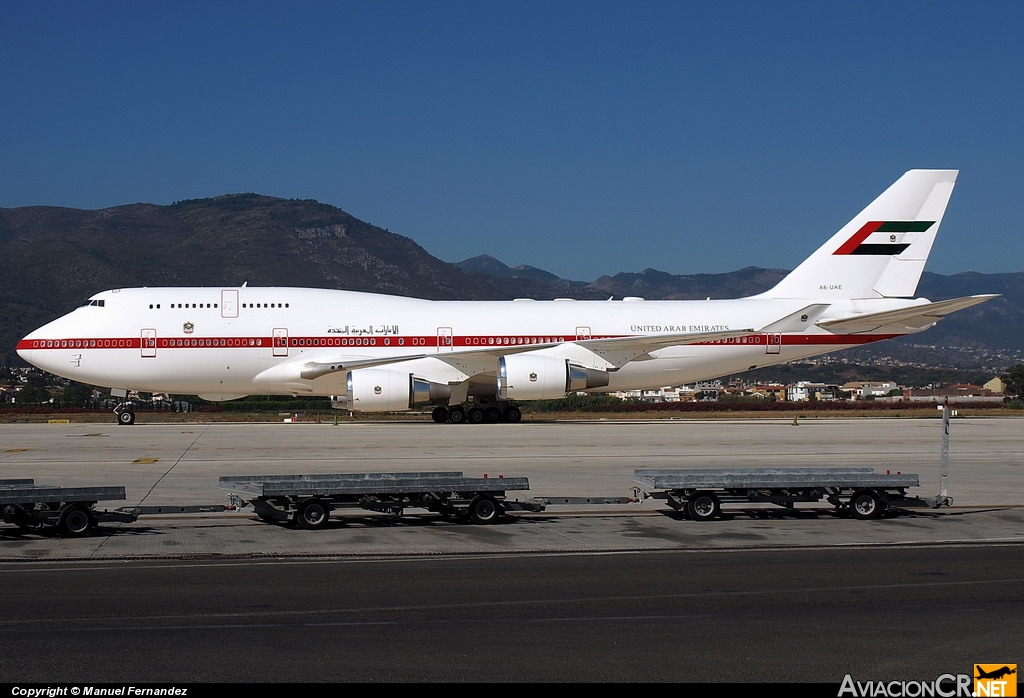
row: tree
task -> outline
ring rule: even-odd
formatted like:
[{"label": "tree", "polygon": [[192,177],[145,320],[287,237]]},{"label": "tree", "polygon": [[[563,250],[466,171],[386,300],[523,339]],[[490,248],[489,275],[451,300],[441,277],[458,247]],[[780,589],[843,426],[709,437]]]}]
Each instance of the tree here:
[{"label": "tree", "polygon": [[24,388],[16,394],[16,400],[18,405],[35,405],[47,402],[51,399],[48,391],[45,387],[33,386],[24,387]]},{"label": "tree", "polygon": [[63,389],[61,396],[61,400],[65,406],[86,407],[90,406],[92,395],[92,387],[80,383],[72,382]]},{"label": "tree", "polygon": [[1004,394],[1011,395],[1019,396],[1024,395],[1024,364],[1018,364],[1007,369],[1005,373],[1001,376],[1004,386]]}]

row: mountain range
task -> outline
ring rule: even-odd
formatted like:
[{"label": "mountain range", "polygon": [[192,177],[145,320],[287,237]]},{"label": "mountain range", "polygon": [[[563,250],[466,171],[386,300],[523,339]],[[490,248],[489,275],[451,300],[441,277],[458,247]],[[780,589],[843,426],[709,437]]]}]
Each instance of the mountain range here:
[{"label": "mountain range", "polygon": [[[564,279],[534,266],[510,267],[487,255],[452,264],[435,258],[409,238],[366,223],[333,206],[310,200],[285,199],[249,193],[181,201],[166,206],[140,203],[96,210],[38,206],[0,209],[0,363],[20,364],[14,349],[18,339],[45,322],[70,310],[101,289],[138,286],[301,286],[355,290],[436,299],[576,298],[581,300],[632,297],[658,299],[731,298],[762,292],[782,278],[787,270],[746,267],[730,273],[677,275],[651,269],[605,276],[589,282]],[[979,293],[1002,293],[1002,297],[958,313],[922,334],[841,353],[850,360],[901,362],[999,371],[1021,360],[1024,347],[1024,272],[1007,274],[963,273],[945,276],[925,272],[917,293],[935,300]]]}]

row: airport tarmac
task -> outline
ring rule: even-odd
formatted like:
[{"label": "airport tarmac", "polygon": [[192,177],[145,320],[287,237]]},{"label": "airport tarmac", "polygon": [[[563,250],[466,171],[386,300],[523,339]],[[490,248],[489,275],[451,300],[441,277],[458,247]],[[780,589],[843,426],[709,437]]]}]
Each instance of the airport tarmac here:
[{"label": "airport tarmac", "polygon": [[[507,493],[510,500],[537,497],[626,497],[633,494],[633,470],[654,468],[865,467],[920,475],[921,486],[909,493],[924,497],[938,495],[942,420],[926,419],[794,419],[529,422],[511,425],[439,425],[423,422],[229,424],[225,423],[117,424],[0,424],[0,478],[33,478],[37,484],[68,486],[125,485],[127,501],[101,502],[99,507],[227,504],[227,492],[218,488],[219,476],[250,475],[458,470],[475,477],[528,476],[531,490]],[[935,510],[921,509],[871,522],[839,517],[828,504],[807,505],[794,514],[781,508],[725,505],[726,519],[700,523],[682,518],[660,499],[613,505],[552,506],[542,513],[514,513],[493,526],[465,525],[411,508],[401,519],[355,509],[338,511],[326,530],[308,531],[260,522],[249,509],[237,512],[144,516],[134,523],[104,523],[94,535],[72,540],[0,523],[0,561],[115,560],[221,557],[452,555],[756,548],[1024,542],[1024,418],[955,418],[951,421],[949,494],[954,506]]]}]

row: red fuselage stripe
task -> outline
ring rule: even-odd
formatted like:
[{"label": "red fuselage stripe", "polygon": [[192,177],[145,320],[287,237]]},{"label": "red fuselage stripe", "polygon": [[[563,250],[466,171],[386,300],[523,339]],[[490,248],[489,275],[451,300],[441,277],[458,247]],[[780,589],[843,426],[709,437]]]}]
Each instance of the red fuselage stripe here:
[{"label": "red fuselage stripe", "polygon": [[[46,339],[20,340],[17,350],[120,349],[211,349],[215,348],[236,349],[290,348],[301,349],[328,347],[384,347],[391,348],[442,347],[477,348],[572,342],[576,337],[520,335],[484,336],[441,336],[430,335],[395,337],[336,337],[292,336],[286,337],[170,337],[150,338],[132,337],[106,338]],[[868,334],[846,335],[820,334],[783,334],[778,340],[774,334],[770,336],[774,345],[797,346],[855,345],[875,342],[902,336],[897,334]],[[694,344],[698,346],[728,345],[747,346],[769,345],[768,335],[750,335]],[[594,335],[586,339],[596,339],[607,337]]]}]

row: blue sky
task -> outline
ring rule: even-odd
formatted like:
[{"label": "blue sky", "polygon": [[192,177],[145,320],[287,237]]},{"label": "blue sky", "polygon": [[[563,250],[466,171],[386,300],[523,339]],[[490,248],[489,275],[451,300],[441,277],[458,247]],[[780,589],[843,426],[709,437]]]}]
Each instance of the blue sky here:
[{"label": "blue sky", "polygon": [[746,266],[792,268],[908,168],[958,168],[962,172],[928,269],[937,273],[1023,271],[1024,67],[1024,2],[714,2],[482,2],[378,0],[374,2],[92,2],[8,0],[0,26],[0,207],[47,205],[95,209],[137,202],[160,203],[239,192],[316,199],[410,238],[446,262],[488,253],[510,265],[530,264],[579,281],[649,267],[676,274],[729,271]]}]

